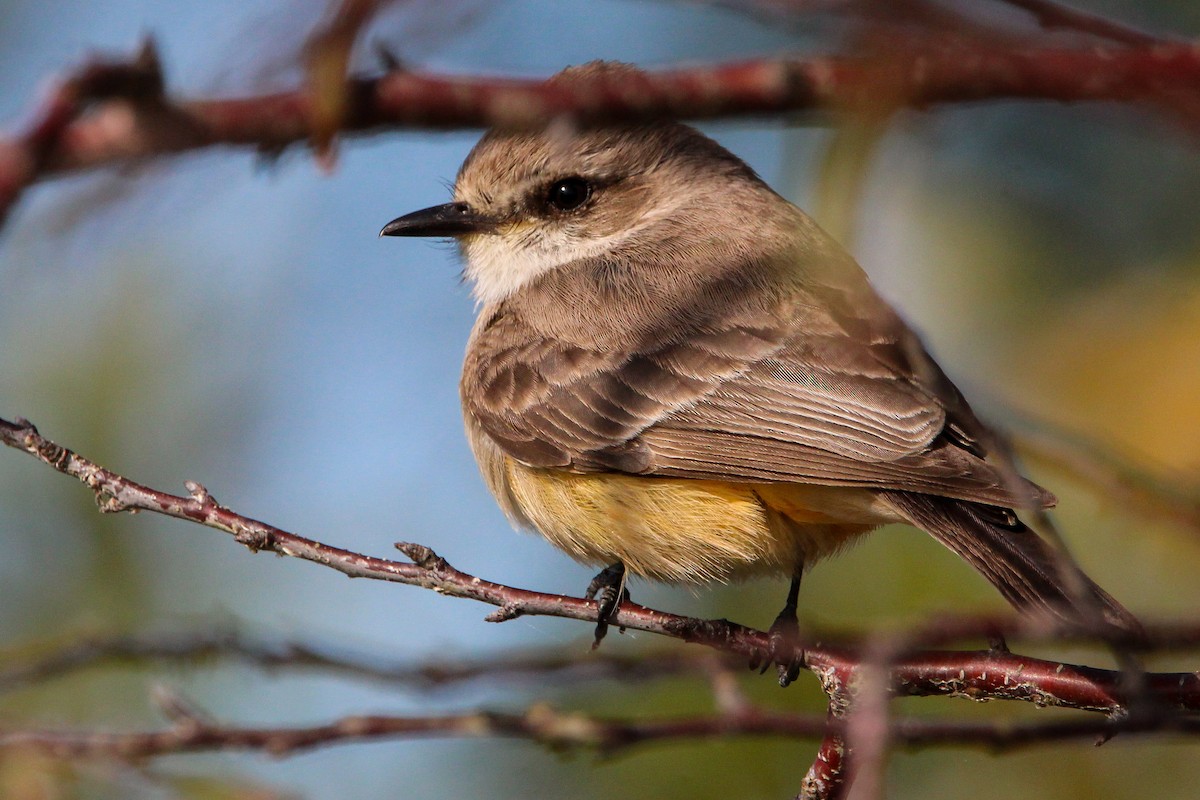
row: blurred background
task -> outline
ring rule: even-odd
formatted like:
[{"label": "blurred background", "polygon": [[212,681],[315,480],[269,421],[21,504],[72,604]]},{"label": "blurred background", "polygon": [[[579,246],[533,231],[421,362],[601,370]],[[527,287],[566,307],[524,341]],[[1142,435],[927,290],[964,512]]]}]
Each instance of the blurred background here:
[{"label": "blurred background", "polygon": [[[336,169],[325,175],[299,146],[270,165],[243,151],[207,150],[141,166],[52,179],[27,194],[0,236],[0,417],[28,416],[47,436],[137,480],[174,492],[192,478],[232,509],[338,546],[388,558],[395,540],[424,542],[463,570],[512,585],[578,595],[592,575],[536,537],[512,531],[481,483],[461,431],[456,379],[474,308],[451,246],[375,237],[393,216],[439,202],[479,132],[384,134],[344,141]],[[1120,106],[993,103],[898,115],[880,136],[809,119],[724,122],[701,126],[842,237],[982,412],[1029,444],[1029,473],[1061,497],[1057,520],[1085,570],[1145,618],[1186,617],[1200,601],[1200,530],[1130,500],[1110,483],[1112,462],[1162,488],[1200,484],[1200,142],[1162,117]],[[96,634],[233,627],[256,634],[344,646],[394,660],[477,658],[533,646],[585,652],[588,626],[540,617],[485,625],[486,607],[407,587],[354,580],[301,561],[252,555],[221,533],[146,515],[101,517],[85,489],[23,455],[0,451],[0,652],[24,653]],[[525,743],[440,741],[345,746],[277,761],[249,754],[169,758],[140,769],[55,764],[19,753],[0,757],[0,797],[221,797],[792,797],[817,744],[767,741],[672,743],[600,761],[585,753],[566,760]],[[622,0],[395,3],[366,34],[420,69],[539,77],[597,57],[656,66],[838,48],[849,28],[836,14],[773,17],[771,6]],[[192,97],[294,87],[301,79],[296,53],[325,10],[321,2],[254,0],[160,3],[8,0],[0,4],[0,119],[19,126],[47,80],[95,50],[129,54],[147,32],[158,41],[172,95]],[[176,688],[221,721],[250,724],[317,723],[345,713],[405,713],[480,706],[517,710],[536,699],[600,714],[703,712],[711,703],[702,683],[600,684],[574,691],[507,684],[432,695],[212,663],[180,668],[93,670],[0,697],[0,725],[160,726],[148,695],[157,682]],[[999,756],[964,749],[896,753],[889,771],[894,797],[1192,798],[1200,775],[1195,743],[1117,740],[1100,749],[1074,744]],[[895,527],[813,572],[802,589],[802,618],[823,627],[901,625],[943,610],[1002,610],[1004,601],[971,570],[918,531]],[[698,592],[634,584],[634,598],[653,607],[768,626],[786,587],[768,581]],[[1153,30],[1196,36],[1200,6],[1159,0],[1086,6]],[[927,698],[898,706],[913,714],[1047,719],[1048,710]],[[824,710],[824,698],[811,678],[781,692],[770,677],[745,676],[752,697],[788,709]],[[604,647],[627,655],[662,641],[611,634]],[[1034,35],[1028,21],[1009,11],[1001,24]],[[1104,667],[1103,653],[1063,653]],[[959,7],[993,16],[997,6],[980,2]]]}]

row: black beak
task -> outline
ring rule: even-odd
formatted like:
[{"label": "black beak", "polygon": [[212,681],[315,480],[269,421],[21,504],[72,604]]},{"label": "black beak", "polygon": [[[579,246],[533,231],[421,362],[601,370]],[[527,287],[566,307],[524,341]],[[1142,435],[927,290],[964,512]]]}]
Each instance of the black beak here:
[{"label": "black beak", "polygon": [[467,203],[458,202],[431,207],[407,214],[391,221],[379,232],[381,236],[454,237],[470,233],[479,232],[489,229],[492,224],[490,219],[473,211]]}]

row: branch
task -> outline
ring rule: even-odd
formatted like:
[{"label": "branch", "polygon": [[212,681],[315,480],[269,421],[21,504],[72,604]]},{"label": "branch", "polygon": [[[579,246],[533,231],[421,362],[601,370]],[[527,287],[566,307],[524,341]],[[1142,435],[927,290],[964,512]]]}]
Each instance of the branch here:
[{"label": "branch", "polygon": [[[536,80],[441,76],[394,70],[379,78],[352,78],[357,103],[346,116],[349,131],[363,131],[383,127],[440,129],[482,127],[525,128],[540,126],[564,116],[581,123],[643,121],[670,118],[707,118],[792,112],[837,107],[858,95],[896,91],[897,84],[911,108],[994,99],[1036,99],[1061,101],[1143,101],[1171,88],[1200,97],[1200,47],[1182,44],[1147,47],[984,51],[935,46],[894,53],[894,60],[839,57],[767,59],[648,73],[635,79],[602,75],[563,86]],[[180,105],[208,135],[209,143],[286,145],[307,138],[307,103],[293,92],[252,98],[188,102]],[[68,152],[61,154],[61,164],[94,165],[110,154],[94,150],[73,163]]]},{"label": "branch", "polygon": [[[485,619],[499,623],[525,615],[552,616],[594,622],[598,611],[596,601],[511,587],[482,579],[456,569],[429,548],[419,544],[401,543],[395,545],[413,561],[394,561],[353,552],[294,534],[223,507],[199,484],[188,480],[189,497],[177,496],[145,486],[105,468],[44,437],[26,420],[13,422],[0,418],[0,443],[30,455],[91,488],[102,513],[150,511],[232,534],[235,540],[253,552],[267,551],[320,564],[354,578],[367,578],[418,586],[447,595],[472,599],[499,607]],[[1062,629],[1043,619],[947,618],[892,638],[904,645],[893,648],[897,657],[923,646],[938,646],[972,637],[1001,637],[1048,641],[1104,641],[1104,630],[1091,630],[1082,625]],[[766,651],[768,634],[727,620],[709,620],[670,614],[624,601],[612,622],[617,626],[654,633],[748,657]],[[1134,644],[1147,649],[1179,649],[1200,646],[1200,626],[1149,626],[1147,639],[1115,644]],[[823,668],[850,668],[865,645],[852,642],[842,649],[809,647],[805,652],[811,669],[819,674]],[[990,651],[981,668],[985,670],[998,659],[1019,658],[1011,654]],[[1105,676],[1118,681],[1120,672],[1095,671],[1095,680]],[[1064,665],[1040,660],[1041,665],[1061,672]],[[1073,705],[1072,697],[1062,696],[1062,705]],[[1005,662],[1008,667],[1019,667],[1018,662]]]},{"label": "branch", "polygon": [[[190,497],[177,496],[139,484],[100,466],[42,437],[30,423],[0,420],[0,442],[26,452],[93,489],[101,512],[150,511],[232,534],[237,542],[256,552],[264,550],[321,564],[353,578],[366,578],[421,586],[452,596],[469,598],[500,607],[487,618],[498,623],[529,613],[595,621],[598,611],[595,601],[524,590],[487,581],[458,571],[426,546],[398,542],[397,547],[413,561],[401,562],[368,556],[318,542],[244,516],[218,504],[201,484],[187,482]],[[674,636],[690,641],[703,641],[747,656],[765,645],[765,633],[726,622],[708,622],[659,612],[626,602],[614,622],[619,626]]]},{"label": "branch", "polygon": [[[29,133],[0,141],[0,214],[9,208],[27,185],[44,176],[213,146],[240,146],[273,153],[302,140],[328,144],[330,119],[339,119],[346,134],[405,128],[438,129],[485,127],[528,128],[566,117],[579,123],[648,121],[669,118],[713,118],[877,105],[923,109],[938,105],[1006,99],[1050,100],[1060,102],[1105,101],[1142,104],[1164,112],[1200,132],[1200,47],[1184,43],[1022,49],[964,45],[933,39],[912,42],[875,57],[840,56],[767,59],[663,71],[634,77],[597,76],[565,86],[534,80],[441,76],[393,68],[381,77],[351,77],[345,95],[330,96],[308,87],[289,92],[240,98],[168,101],[163,96],[156,62],[143,83],[113,83],[107,101],[98,96],[53,103]],[[141,74],[135,63],[95,62],[80,72],[108,80],[130,72]]]},{"label": "branch", "polygon": [[[853,774],[846,768],[856,748],[875,754],[867,766],[881,770],[885,738],[907,743],[971,740],[996,746],[1060,737],[1154,731],[1192,731],[1195,720],[1189,714],[1200,710],[1200,675],[1189,673],[1128,674],[1015,655],[1003,649],[972,652],[942,652],[917,649],[974,636],[1104,640],[1103,630],[1057,628],[1043,620],[948,619],[910,631],[841,645],[809,644],[802,651],[807,667],[817,675],[830,699],[830,725],[788,717],[782,727],[788,734],[826,737],[804,785],[802,797],[840,798]],[[598,612],[594,601],[524,590],[480,579],[454,568],[426,546],[404,543],[396,545],[413,561],[399,562],[362,555],[305,538],[221,507],[201,485],[188,481],[190,497],[176,496],[136,483],[44,438],[29,422],[0,420],[0,442],[27,453],[92,488],[102,512],[150,511],[225,531],[253,551],[265,550],[318,563],[347,575],[409,584],[498,606],[486,619],[499,623],[528,613],[594,621]],[[471,714],[451,717],[412,719],[367,717],[312,729],[273,730],[219,728],[188,718],[187,725],[164,732],[104,735],[13,732],[0,740],[65,754],[110,753],[131,757],[158,753],[165,747],[192,749],[243,747],[286,753],[349,737],[462,734],[485,728],[488,734],[520,736],[564,744],[537,721],[522,717]],[[939,729],[890,725],[878,709],[893,695],[958,697],[1015,700],[1104,713],[1109,720],[1064,724],[1053,733],[956,727]],[[605,750],[665,737],[774,732],[779,717],[752,710],[736,693],[724,693],[723,714],[717,722],[607,723],[588,729],[587,740]],[[668,636],[749,658],[769,651],[768,634],[724,620],[705,620],[661,612],[626,602],[621,605],[612,624]],[[1157,626],[1136,644],[1149,648],[1195,647],[1200,641],[1200,626]],[[847,716],[857,701],[865,701],[867,717]],[[874,687],[863,689],[864,669]]]},{"label": "branch", "polygon": [[1200,534],[1200,485],[1182,478],[1153,472],[1111,449],[1072,432],[1056,428],[1042,421],[1026,417],[1021,426],[1031,432],[1008,434],[1025,459],[1041,462],[1074,478],[1096,495],[1112,505],[1130,510],[1141,517],[1161,520],[1188,530],[1194,534]]},{"label": "branch", "polygon": [[216,659],[238,662],[268,670],[287,670],[323,673],[418,690],[433,690],[478,680],[535,680],[542,686],[549,681],[574,682],[596,680],[636,681],[684,675],[712,676],[739,663],[733,659],[707,651],[640,652],[635,656],[600,652],[563,656],[561,650],[492,655],[482,660],[465,659],[391,663],[374,655],[303,642],[273,641],[233,631],[217,630],[82,638],[33,655],[0,654],[0,693],[14,691],[86,669],[114,665],[138,665],[163,662],[189,664]]},{"label": "branch", "polygon": [[[844,736],[830,726],[818,748],[814,761],[803,779],[797,800],[839,800],[850,790],[850,770],[847,761],[848,751]],[[829,717],[830,724],[836,719],[831,711]]]},{"label": "branch", "polygon": [[[427,716],[366,715],[345,717],[326,724],[303,727],[245,727],[217,724],[173,698],[162,704],[175,723],[166,729],[124,732],[0,729],[0,750],[33,749],[58,758],[100,758],[129,761],[186,753],[245,750],[261,752],[278,757],[334,745],[373,740],[409,738],[514,738],[530,740],[555,751],[589,749],[606,756],[640,745],[666,741],[758,736],[804,740],[843,732],[845,726],[816,715],[782,713],[751,707],[738,711],[686,717],[625,721],[559,711],[537,704],[518,714],[483,711]],[[1079,740],[1106,741],[1117,734],[1173,732],[1190,736],[1200,735],[1200,718],[1171,716],[1162,717],[1141,716],[1110,719],[1092,718],[1044,722],[996,724],[905,719],[892,723],[892,741],[907,747],[939,746],[984,747],[998,751],[1045,743]]]},{"label": "branch", "polygon": [[[225,631],[184,634],[119,636],[77,641],[37,656],[0,656],[0,691],[11,691],[79,670],[106,664],[163,661],[192,663],[214,657],[235,660],[268,669],[318,670],[355,678],[426,690],[483,678],[601,680],[638,680],[685,674],[706,675],[739,662],[702,653],[671,652],[641,653],[634,657],[599,653],[563,656],[559,652],[521,653],[478,660],[436,661],[417,664],[384,662],[375,657],[297,642],[273,643]],[[1025,701],[1033,704],[1114,713],[1123,709],[1120,672],[1031,658],[1001,651],[921,651],[889,660],[894,693],[909,696],[938,696]],[[1200,676],[1196,672],[1148,674],[1149,687],[1156,702],[1182,711],[1200,711]],[[846,683],[863,661],[861,648],[845,646],[812,646],[806,651],[810,667],[826,684],[836,679]],[[920,631],[909,631],[896,640],[922,636]]]},{"label": "branch", "polygon": [[1122,23],[1115,22],[1101,16],[1080,11],[1049,0],[1000,0],[1007,4],[1021,9],[1033,16],[1042,27],[1051,30],[1057,29],[1074,31],[1129,45],[1149,45],[1161,40],[1152,35]]},{"label": "branch", "polygon": [[[429,548],[419,544],[400,542],[395,546],[413,561],[403,562],[369,556],[308,539],[221,506],[202,485],[188,480],[189,497],[174,495],[137,483],[43,437],[28,420],[10,421],[0,418],[0,443],[30,455],[91,488],[102,513],[150,511],[232,534],[235,540],[254,552],[267,551],[320,564],[354,578],[367,578],[424,587],[443,594],[477,600],[499,607],[486,620],[500,623],[524,615],[546,615],[594,622],[598,611],[596,601],[521,589],[485,580],[456,569]],[[768,642],[766,633],[724,620],[707,620],[665,613],[625,601],[612,621],[615,625],[681,639],[747,657],[765,652]],[[1004,637],[1056,641],[1079,640],[1086,641],[1105,640],[1103,629],[1092,630],[1081,624],[1068,629],[1037,618],[1014,619],[943,619],[923,629],[913,631],[903,640],[910,649],[961,640],[973,636]],[[1134,644],[1144,648],[1175,649],[1200,645],[1200,628],[1161,626],[1150,631],[1148,639],[1116,644]]]},{"label": "branch", "polygon": [[353,98],[346,79],[353,49],[362,31],[383,6],[387,0],[337,0],[325,25],[318,29],[306,44],[307,77],[311,109],[312,133],[310,138],[319,159],[327,166],[332,166],[334,140],[344,126]]},{"label": "branch", "polygon": [[[141,106],[151,117],[162,107],[164,84],[158,54],[148,39],[134,58],[128,61],[90,60],[69,77],[53,86],[25,132],[9,139],[0,139],[0,226],[22,192],[52,167],[52,163],[65,140],[72,137],[79,139],[77,147],[100,131],[89,131],[76,124],[79,117],[95,103],[106,101],[111,112],[107,117],[110,123],[115,121],[116,111]],[[134,131],[122,130],[119,135],[126,138]]]}]

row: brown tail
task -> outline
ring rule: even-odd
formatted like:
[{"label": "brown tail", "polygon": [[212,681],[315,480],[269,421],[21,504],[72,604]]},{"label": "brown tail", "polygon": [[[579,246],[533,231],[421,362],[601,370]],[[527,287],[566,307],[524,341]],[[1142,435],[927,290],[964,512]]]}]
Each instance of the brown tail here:
[{"label": "brown tail", "polygon": [[[940,497],[885,489],[879,493],[900,513],[965,560],[993,584],[1014,607],[1024,612],[1040,613],[1073,623],[1088,625],[1099,619],[1126,635],[1141,639],[1145,635],[1141,624],[1131,613],[1028,528],[1010,510]],[[1074,577],[1066,570],[1074,570]]]}]

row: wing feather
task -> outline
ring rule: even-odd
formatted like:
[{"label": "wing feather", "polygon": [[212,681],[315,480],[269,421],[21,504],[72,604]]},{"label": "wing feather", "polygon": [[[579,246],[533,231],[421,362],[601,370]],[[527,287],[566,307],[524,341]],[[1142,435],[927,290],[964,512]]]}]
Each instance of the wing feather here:
[{"label": "wing feather", "polygon": [[502,304],[479,320],[464,370],[464,409],[511,457],[532,466],[741,481],[799,482],[909,490],[1007,506],[1052,502],[1052,497],[1031,484],[1019,486],[982,457],[987,431],[909,329],[863,280],[825,288],[823,295],[799,288],[764,305],[749,302],[758,295],[713,289],[716,300],[704,309],[668,314],[658,328],[585,332],[571,337],[547,335],[527,309]]}]

